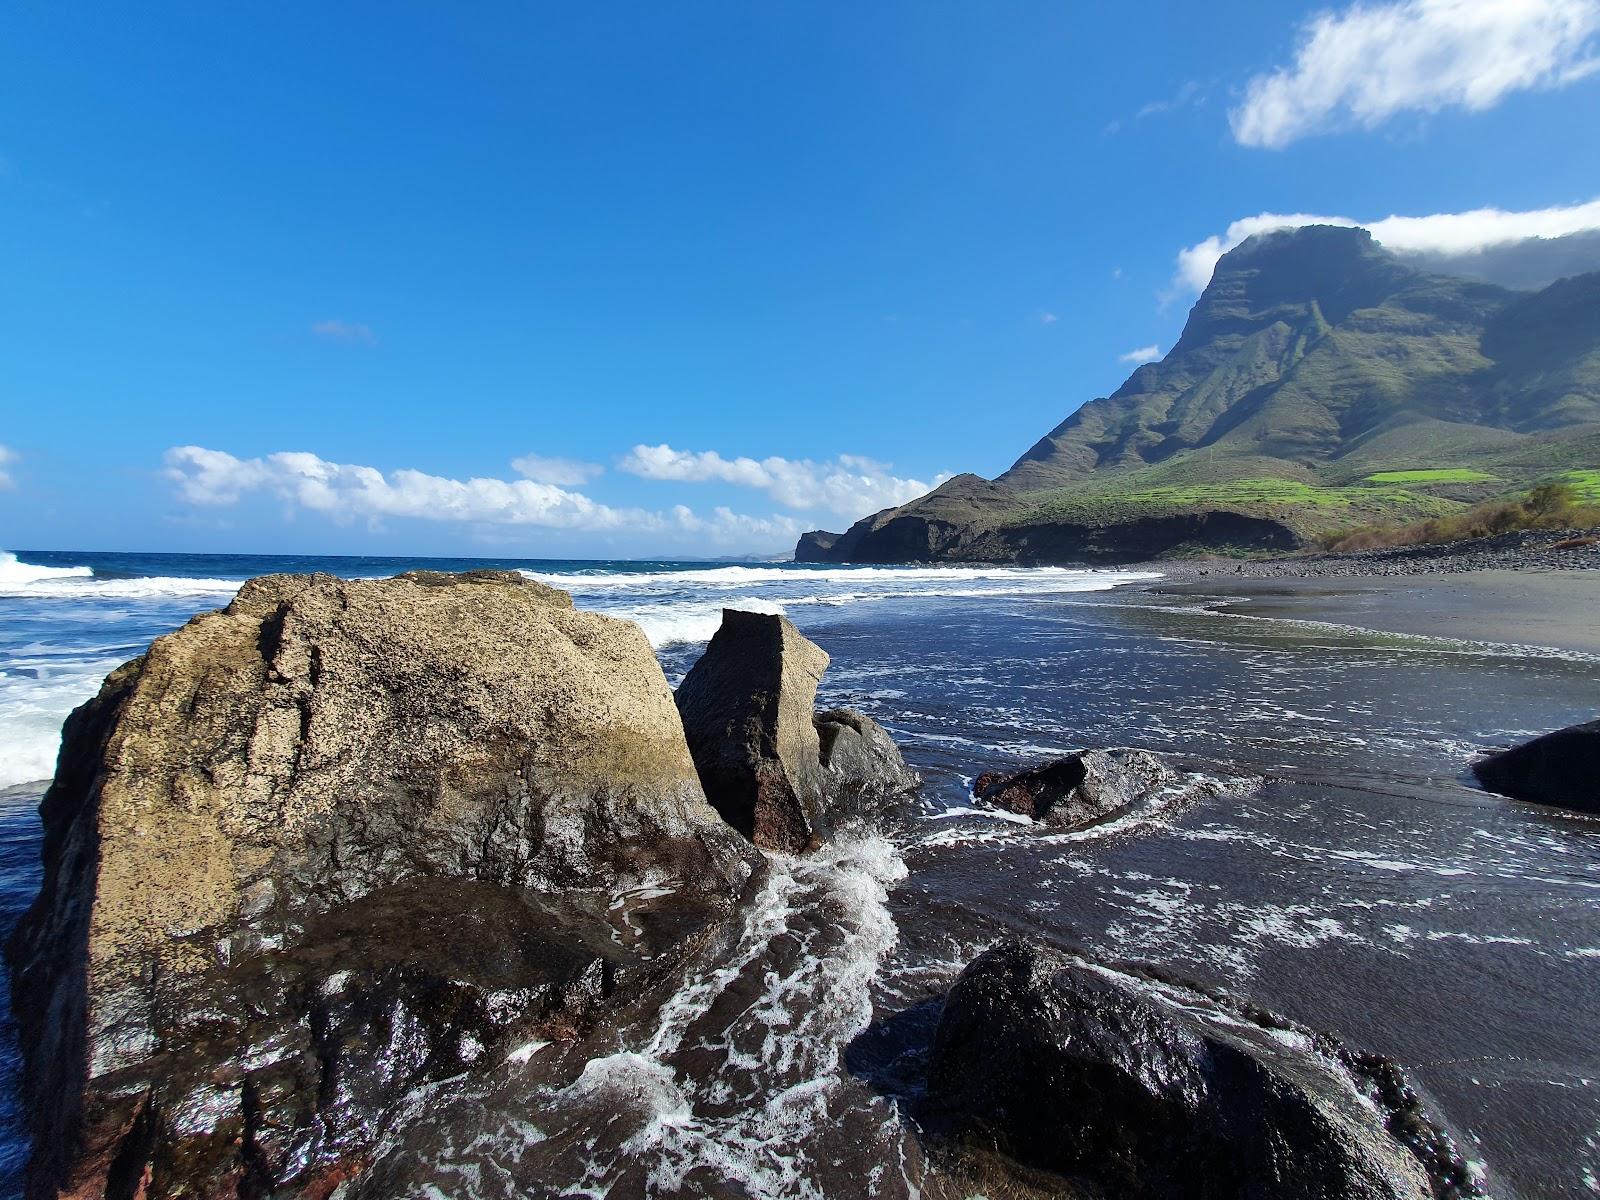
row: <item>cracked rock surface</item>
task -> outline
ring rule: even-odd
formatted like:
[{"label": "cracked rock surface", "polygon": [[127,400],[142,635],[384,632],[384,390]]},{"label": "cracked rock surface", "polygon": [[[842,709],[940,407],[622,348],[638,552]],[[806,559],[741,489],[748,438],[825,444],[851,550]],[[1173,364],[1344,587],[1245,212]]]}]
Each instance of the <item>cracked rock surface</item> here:
[{"label": "cracked rock surface", "polygon": [[224,610],[199,616],[117,671],[67,723],[57,775],[43,802],[45,884],[9,944],[35,1141],[30,1194],[323,1195],[361,1167],[394,1104],[412,1087],[459,1072],[514,1038],[581,1026],[630,973],[652,973],[728,910],[760,858],[706,803],[669,687],[643,634],[634,624],[575,610],[568,595],[511,572],[413,573],[382,581],[279,575],[250,581]]}]

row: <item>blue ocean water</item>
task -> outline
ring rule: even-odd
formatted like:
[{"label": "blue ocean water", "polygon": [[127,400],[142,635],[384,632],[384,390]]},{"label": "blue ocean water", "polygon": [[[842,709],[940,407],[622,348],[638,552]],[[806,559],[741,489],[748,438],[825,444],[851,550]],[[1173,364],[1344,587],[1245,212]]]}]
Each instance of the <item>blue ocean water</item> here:
[{"label": "blue ocean water", "polygon": [[[578,605],[639,621],[675,683],[716,628],[723,605],[784,612],[833,656],[819,702],[857,707],[886,724],[927,781],[922,796],[875,841],[820,864],[795,864],[784,910],[751,914],[806,941],[806,954],[751,958],[761,977],[745,1020],[752,1043],[776,1047],[786,1074],[739,1056],[719,1083],[672,1076],[671,1063],[619,1056],[641,1122],[618,1130],[670,1130],[671,1144],[586,1128],[581,1104],[566,1115],[532,1075],[432,1098],[391,1175],[371,1194],[554,1195],[596,1172],[627,1173],[630,1155],[651,1154],[652,1169],[711,1155],[754,1196],[859,1194],[860,1175],[830,1177],[827,1162],[900,1155],[902,1131],[852,1089],[841,1049],[868,1018],[930,995],[999,930],[1023,930],[1112,959],[1146,962],[1261,1003],[1401,1061],[1501,1197],[1591,1196],[1600,1173],[1600,822],[1489,797],[1471,785],[1465,765],[1478,750],[1593,715],[1600,657],[1236,617],[1195,603],[1142,595],[1132,573],[1002,568],[857,568],[802,565],[85,554],[0,556],[0,788],[0,923],[9,929],[37,885],[36,781],[51,774],[61,718],[112,668],[259,573],[318,570],[351,577],[484,566],[520,569],[572,592]],[[1164,819],[1080,835],[1043,836],[972,803],[970,778],[1076,747],[1114,745],[1183,751],[1263,780],[1248,796],[1225,795]],[[0,1173],[14,1174],[23,1153],[15,1099],[15,1048],[0,1046]],[[893,1171],[872,1183],[872,1195],[910,1195]],[[751,1103],[733,1115],[714,1091],[736,1085]]]}]

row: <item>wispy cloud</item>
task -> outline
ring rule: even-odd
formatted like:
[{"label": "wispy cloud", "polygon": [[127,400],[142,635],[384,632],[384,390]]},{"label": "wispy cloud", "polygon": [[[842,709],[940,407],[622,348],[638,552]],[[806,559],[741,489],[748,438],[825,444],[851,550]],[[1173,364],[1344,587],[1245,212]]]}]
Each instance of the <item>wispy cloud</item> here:
[{"label": "wispy cloud", "polygon": [[377,339],[374,330],[367,324],[336,319],[329,319],[314,323],[310,330],[313,336],[326,340],[369,345],[376,345]]},{"label": "wispy cloud", "polygon": [[290,512],[305,510],[339,521],[364,520],[375,524],[392,517],[493,526],[529,526],[570,531],[656,534],[675,541],[776,548],[799,534],[802,524],[787,516],[748,517],[720,507],[707,519],[680,505],[665,513],[606,505],[567,488],[528,479],[473,478],[460,480],[406,468],[385,473],[375,467],[332,462],[310,452],[290,451],[243,459],[224,451],[191,445],[172,448],[165,455],[165,473],[185,503],[210,509],[235,505],[248,494],[266,494],[282,502]]},{"label": "wispy cloud", "polygon": [[1190,80],[1182,84],[1180,88],[1170,97],[1151,101],[1145,104],[1128,119],[1119,117],[1109,122],[1103,132],[1108,136],[1117,134],[1132,124],[1194,105],[1205,103],[1204,89],[1198,81]]},{"label": "wispy cloud", "polygon": [[1385,4],[1356,3],[1341,11],[1319,13],[1302,26],[1293,63],[1249,80],[1243,102],[1230,113],[1233,136],[1245,146],[1279,149],[1302,137],[1341,128],[1374,128],[1402,111],[1433,113],[1450,107],[1479,112],[1493,107],[1514,91],[1563,87],[1600,70],[1594,39],[1600,28],[1600,0],[1404,0]]},{"label": "wispy cloud", "polygon": [[1039,314],[1038,319],[1039,323],[1043,325],[1049,325],[1057,323],[1059,318],[1055,312],[1044,311]]},{"label": "wispy cloud", "polygon": [[0,443],[0,489],[12,489],[15,485],[15,481],[11,473],[10,469],[20,458],[16,451]]},{"label": "wispy cloud", "polygon": [[619,469],[646,479],[698,483],[715,481],[762,490],[780,504],[792,509],[825,509],[852,520],[884,508],[896,506],[925,493],[949,476],[937,475],[932,483],[895,477],[888,466],[860,456],[842,455],[831,461],[792,460],[774,456],[758,460],[749,457],[725,458],[714,451],[680,451],[666,444],[652,446],[638,445],[619,461]]},{"label": "wispy cloud", "polygon": [[1161,356],[1160,346],[1154,344],[1137,348],[1118,356],[1118,361],[1127,364],[1140,365],[1158,360]]},{"label": "wispy cloud", "polygon": [[1179,251],[1173,284],[1174,294],[1198,294],[1208,285],[1219,257],[1254,234],[1315,224],[1366,228],[1389,250],[1398,254],[1469,254],[1534,238],[1553,238],[1600,228],[1600,198],[1585,203],[1520,212],[1488,208],[1453,214],[1436,214],[1417,217],[1392,215],[1376,221],[1359,221],[1343,216],[1264,213],[1234,221],[1223,234],[1212,236]]},{"label": "wispy cloud", "polygon": [[512,468],[524,478],[540,483],[562,486],[579,486],[603,474],[605,469],[602,465],[560,457],[548,457],[530,453],[512,460]]},{"label": "wispy cloud", "polygon": [[1189,80],[1184,83],[1172,97],[1147,103],[1135,114],[1135,119],[1140,120],[1174,111],[1203,100],[1202,89],[1199,81]]}]

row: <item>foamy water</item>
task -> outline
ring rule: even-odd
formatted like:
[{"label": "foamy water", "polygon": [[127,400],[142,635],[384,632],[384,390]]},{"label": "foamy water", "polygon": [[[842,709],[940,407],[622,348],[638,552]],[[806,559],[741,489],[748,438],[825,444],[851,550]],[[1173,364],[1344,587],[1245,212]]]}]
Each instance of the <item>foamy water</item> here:
[{"label": "foamy water", "polygon": [[840,1094],[853,1085],[840,1063],[847,1043],[872,1019],[872,979],[898,936],[887,906],[888,889],[906,874],[894,845],[878,835],[840,842],[808,858],[775,857],[763,886],[742,907],[732,947],[684,967],[664,1002],[643,1024],[620,1031],[616,1048],[573,1064],[549,1063],[553,1050],[540,1045],[512,1056],[492,1077],[420,1094],[413,1119],[386,1147],[377,1176],[358,1190],[360,1196],[434,1195],[473,1200],[541,1195],[694,1195],[708,1179],[754,1200],[825,1199],[840,1194],[826,1183],[839,1156],[874,1149],[876,1166],[890,1166],[901,1131],[887,1107],[852,1114]]},{"label": "foamy water", "polygon": [[[415,1095],[373,1170],[347,1197],[690,1196],[909,1197],[926,1194],[919,1148],[862,1045],[894,1047],[895,1021],[933,1005],[963,964],[1001,933],[1026,932],[1105,963],[1144,962],[1202,987],[1156,986],[1152,998],[1226,1020],[1210,993],[1252,1000],[1402,1063],[1497,1197],[1588,1197],[1600,1172],[1600,1064],[1592,1044],[1600,976],[1600,822],[1487,796],[1467,783],[1467,764],[1478,751],[1592,715],[1600,668],[1593,659],[1182,610],[1109,591],[1139,577],[1111,571],[336,560],[112,560],[55,556],[0,571],[0,743],[13,773],[47,772],[59,718],[97,685],[102,671],[263,571],[317,569],[370,577],[419,567],[512,566],[573,592],[578,606],[640,621],[672,679],[688,667],[728,606],[786,612],[833,657],[818,703],[856,707],[886,724],[927,782],[920,796],[873,833],[806,860],[777,859],[763,889],[735,916],[725,953],[690,961],[598,1045],[535,1042],[512,1048],[489,1076],[446,1081]],[[1177,752],[1212,764],[1188,781],[1207,786],[1086,831],[1060,833],[974,802],[969,785],[980,770],[1017,768],[1076,747],[1117,745]],[[1314,1052],[1286,1037],[1285,1054]]]},{"label": "foamy water", "polygon": [[826,568],[792,565],[753,567],[739,566],[661,571],[592,570],[573,572],[526,572],[541,581],[571,592],[579,606],[637,622],[657,648],[705,643],[719,626],[723,607],[796,616],[796,610],[913,599],[1045,596],[1103,591],[1155,575],[1127,572],[1059,568],[953,567],[860,567]]},{"label": "foamy water", "polygon": [[92,696],[108,671],[140,651],[149,640],[182,624],[193,613],[224,605],[247,577],[283,571],[321,570],[352,577],[375,577],[421,567],[513,566],[538,579],[572,592],[578,606],[638,623],[656,648],[699,646],[715,633],[724,607],[795,616],[810,608],[938,597],[1064,595],[1108,589],[1139,577],[1116,572],[997,568],[813,568],[802,565],[708,567],[700,564],[602,565],[487,561],[243,558],[227,556],[86,556],[93,561],[63,563],[22,560],[14,552],[0,554],[0,787],[49,777],[53,772],[61,724],[71,710]]}]

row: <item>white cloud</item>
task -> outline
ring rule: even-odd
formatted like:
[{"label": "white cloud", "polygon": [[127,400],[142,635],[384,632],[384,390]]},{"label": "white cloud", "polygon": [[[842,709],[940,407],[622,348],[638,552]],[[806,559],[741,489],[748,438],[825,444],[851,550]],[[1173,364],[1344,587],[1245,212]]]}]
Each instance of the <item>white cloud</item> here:
[{"label": "white cloud", "polygon": [[1057,323],[1059,319],[1058,315],[1052,312],[1046,311],[1040,313],[1038,319],[1040,324],[1047,325]]},{"label": "white cloud", "polygon": [[679,451],[666,444],[651,446],[640,444],[619,461],[619,469],[646,479],[685,482],[720,482],[762,490],[779,503],[791,509],[826,509],[852,520],[884,508],[894,507],[925,493],[949,476],[936,476],[932,484],[893,476],[887,466],[861,456],[843,455],[828,463],[770,457],[760,460],[744,457],[728,459],[713,451]]},{"label": "white cloud", "polygon": [[328,340],[374,345],[377,340],[374,330],[367,324],[334,319],[315,322],[311,327],[311,332],[314,336]]},{"label": "white cloud", "polygon": [[20,457],[15,451],[0,443],[0,489],[9,489],[15,486],[15,482],[9,468],[18,461]]},{"label": "white cloud", "polygon": [[1600,0],[1401,0],[1385,4],[1355,3],[1341,12],[1322,12],[1302,26],[1293,64],[1249,80],[1243,101],[1230,115],[1234,137],[1246,147],[1280,148],[1301,137],[1339,127],[1373,128],[1401,111],[1437,112],[1448,107],[1485,111],[1515,91],[1563,87],[1600,69],[1593,38],[1600,29]]},{"label": "white cloud", "polygon": [[264,493],[280,500],[292,511],[302,509],[325,515],[337,521],[412,518],[493,526],[529,526],[586,532],[649,533],[680,541],[691,535],[696,543],[778,548],[801,533],[801,525],[789,516],[751,517],[720,507],[707,519],[681,505],[666,513],[612,507],[562,487],[529,479],[471,478],[463,481],[404,468],[386,473],[372,467],[331,462],[309,452],[282,452],[246,459],[200,446],[181,446],[165,453],[166,475],[176,486],[181,500],[210,508],[234,505],[247,493]]},{"label": "white cloud", "polygon": [[457,480],[405,468],[387,474],[368,466],[334,463],[308,452],[283,452],[242,460],[227,452],[186,445],[166,452],[166,473],[187,502],[202,505],[235,504],[245,492],[269,492],[293,506],[340,518],[412,517],[450,521],[477,521],[589,530],[653,527],[660,519],[638,510],[621,510],[597,503],[580,493],[527,479],[511,480],[484,478]]},{"label": "white cloud", "polygon": [[527,454],[513,460],[511,464],[518,474],[534,482],[563,486],[576,486],[581,485],[603,474],[605,469],[602,465],[559,457],[548,457],[535,454]]},{"label": "white cloud", "polygon": [[766,518],[739,514],[724,506],[715,507],[709,520],[698,517],[688,506],[678,505],[672,511],[672,517],[678,526],[688,532],[709,534],[713,539],[724,544],[750,542],[777,543],[792,542],[808,527],[790,516],[776,514]]},{"label": "white cloud", "polygon": [[1160,348],[1155,343],[1147,346],[1137,348],[1118,356],[1118,362],[1139,365],[1158,360],[1161,356]]},{"label": "white cloud", "polygon": [[1393,216],[1364,222],[1342,216],[1264,213],[1233,222],[1226,232],[1179,251],[1173,291],[1197,294],[1209,283],[1218,259],[1250,236],[1272,230],[1316,224],[1367,228],[1384,247],[1399,255],[1434,253],[1465,255],[1534,238],[1553,238],[1600,228],[1600,198],[1586,203],[1521,212],[1487,208],[1452,214],[1435,214],[1421,217]]}]

